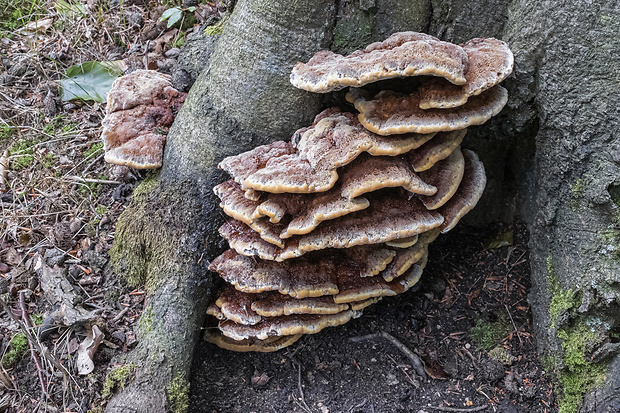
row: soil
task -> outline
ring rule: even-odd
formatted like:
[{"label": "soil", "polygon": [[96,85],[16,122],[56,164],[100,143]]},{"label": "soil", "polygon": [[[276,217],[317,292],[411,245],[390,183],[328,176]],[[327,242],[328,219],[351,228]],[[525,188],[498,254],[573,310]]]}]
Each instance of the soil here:
[{"label": "soil", "polygon": [[[418,287],[398,297],[389,297],[365,310],[361,317],[343,326],[326,329],[318,334],[305,336],[290,347],[274,353],[232,353],[205,342],[197,348],[191,387],[191,411],[198,413],[225,412],[415,412],[451,411],[536,412],[557,412],[552,383],[538,360],[531,332],[531,316],[527,298],[529,279],[527,235],[522,225],[516,225],[513,245],[494,249],[484,248],[484,244],[509,231],[492,228],[481,231],[454,230],[431,244],[428,263]],[[395,345],[383,336],[384,331],[415,353],[423,363],[426,378],[417,374],[411,360]]]}]

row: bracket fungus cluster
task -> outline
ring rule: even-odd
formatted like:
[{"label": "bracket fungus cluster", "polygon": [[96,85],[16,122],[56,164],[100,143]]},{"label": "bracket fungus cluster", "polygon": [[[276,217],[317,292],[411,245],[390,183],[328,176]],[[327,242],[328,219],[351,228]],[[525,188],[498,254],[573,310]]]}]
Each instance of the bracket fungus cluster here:
[{"label": "bracket fungus cluster", "polygon": [[[497,84],[512,72],[513,56],[505,43],[495,39],[474,39],[460,46],[447,43],[425,34],[404,31],[346,57],[327,51],[318,52],[307,64],[297,63],[290,77],[296,87],[320,94],[352,86],[346,98],[359,111],[358,115],[330,107],[317,115],[312,125],[296,131],[289,142],[279,141],[223,160],[219,166],[233,178],[213,188],[230,220],[219,229],[231,247],[209,265],[226,282],[216,301],[210,305],[207,313],[217,319],[219,325],[206,333],[206,340],[233,351],[274,351],[296,342],[302,334],[313,334],[326,327],[340,325],[360,315],[362,310],[383,297],[404,293],[418,281],[427,262],[428,246],[439,234],[449,231],[479,201],[486,183],[484,167],[475,153],[460,146],[469,126],[482,124],[500,111],[507,101],[507,91]],[[358,87],[387,78],[419,76],[411,93],[384,90],[373,93]]]},{"label": "bracket fungus cluster", "polygon": [[103,127],[102,138],[105,151],[105,160],[110,163],[141,169],[151,169],[161,167],[164,147],[168,131],[185,100],[187,94],[178,91],[171,86],[171,79],[169,75],[150,70],[137,70],[115,80],[107,97],[106,115],[102,123]]}]

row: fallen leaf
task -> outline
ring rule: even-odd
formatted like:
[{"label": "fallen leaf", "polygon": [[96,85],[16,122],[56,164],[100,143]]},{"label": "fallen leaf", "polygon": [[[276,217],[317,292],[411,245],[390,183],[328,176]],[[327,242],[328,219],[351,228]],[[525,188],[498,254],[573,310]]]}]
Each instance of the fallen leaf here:
[{"label": "fallen leaf", "polygon": [[86,101],[93,101],[101,103],[105,102],[107,95],[115,79],[123,74],[123,71],[117,62],[106,62],[90,61],[80,64],[74,65],[67,69],[66,73],[66,77],[60,80],[61,87],[60,92],[60,96],[63,101],[67,101],[75,99],[80,99]]},{"label": "fallen leaf", "polygon": [[42,33],[46,32],[48,30],[52,27],[53,18],[49,18],[45,19],[42,19],[31,22],[26,25],[20,29],[20,32],[27,34]]},{"label": "fallen leaf", "polygon": [[92,360],[97,349],[100,343],[103,341],[104,335],[96,325],[93,325],[92,330],[92,334],[86,337],[77,350],[78,354],[76,362],[76,366],[79,374],[84,375],[90,374],[94,369],[94,363]]}]

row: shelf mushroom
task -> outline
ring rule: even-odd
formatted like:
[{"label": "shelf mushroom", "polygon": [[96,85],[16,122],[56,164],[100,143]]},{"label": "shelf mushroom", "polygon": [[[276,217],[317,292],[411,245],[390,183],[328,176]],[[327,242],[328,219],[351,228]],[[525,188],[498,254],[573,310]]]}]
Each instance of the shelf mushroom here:
[{"label": "shelf mushroom", "polygon": [[[345,57],[328,51],[318,52],[307,64],[297,63],[290,77],[294,86],[320,94],[354,85],[346,96],[360,114],[329,108],[317,115],[312,125],[296,131],[289,142],[275,142],[223,160],[219,165],[233,178],[213,188],[225,213],[232,218],[219,229],[231,247],[209,265],[227,283],[207,312],[219,323],[204,338],[221,347],[237,351],[274,351],[296,342],[301,334],[312,334],[358,317],[363,309],[383,298],[404,293],[417,283],[428,260],[428,247],[440,233],[448,232],[481,198],[486,182],[484,167],[475,153],[460,147],[469,126],[482,124],[501,111],[507,100],[507,91],[497,84],[512,72],[513,56],[505,43],[495,39],[473,39],[459,47],[424,34],[403,31]],[[410,95],[387,90],[371,92],[361,87],[377,80],[425,75]]]},{"label": "shelf mushroom", "polygon": [[137,70],[115,80],[107,98],[107,114],[102,122],[103,130],[101,137],[104,144],[105,160],[110,163],[141,169],[151,169],[161,167],[164,148],[168,131],[176,115],[185,101],[186,93],[175,90],[170,84],[170,76],[149,70]]}]

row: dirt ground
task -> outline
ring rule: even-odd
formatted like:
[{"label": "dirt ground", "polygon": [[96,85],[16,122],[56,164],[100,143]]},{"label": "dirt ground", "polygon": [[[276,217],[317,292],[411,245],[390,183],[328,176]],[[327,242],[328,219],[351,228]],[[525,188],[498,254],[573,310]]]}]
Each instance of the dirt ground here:
[{"label": "dirt ground", "polygon": [[[289,348],[273,353],[232,353],[207,343],[200,345],[196,353],[191,392],[191,411],[203,413],[218,412],[421,412],[445,411],[462,412],[487,411],[508,413],[557,411],[551,382],[538,361],[531,333],[531,316],[527,298],[529,283],[527,236],[521,225],[516,225],[513,245],[487,250],[483,246],[511,230],[494,228],[483,231],[453,231],[431,244],[428,263],[418,287],[398,297],[389,297],[364,311],[363,316],[343,326],[327,329],[315,335],[308,335]],[[422,362],[425,377],[416,374],[415,358]],[[404,346],[415,353],[414,362],[398,346]],[[381,333],[389,333],[400,345],[389,341]]]},{"label": "dirt ground", "polygon": [[[106,402],[106,376],[117,360],[136,345],[136,329],[145,298],[143,289],[128,289],[109,268],[107,253],[114,240],[114,223],[130,201],[131,193],[147,173],[105,164],[99,137],[106,104],[60,100],[59,81],[71,65],[92,60],[123,62],[127,69],[148,68],[168,72],[173,69],[186,36],[218,21],[223,15],[222,2],[121,2],[97,0],[66,3],[73,7],[57,7],[58,1],[26,2],[33,7],[20,9],[18,0],[0,0],[0,165],[0,211],[0,298],[7,311],[0,312],[0,410],[12,413],[59,412],[100,413]],[[383,300],[346,325],[306,337],[285,350],[268,354],[230,353],[203,342],[198,346],[192,380],[190,412],[410,412],[453,411],[554,412],[553,386],[537,360],[531,333],[531,314],[526,300],[529,286],[527,235],[519,224],[514,229],[514,244],[498,248],[485,248],[488,242],[512,228],[493,228],[480,232],[453,231],[431,245],[429,262],[419,287],[399,297]],[[94,367],[90,374],[79,374],[77,359],[96,324],[104,338],[92,356]],[[196,19],[170,29],[160,18],[164,11],[179,6]],[[46,25],[27,32],[23,26],[47,20]],[[17,319],[32,324],[27,337]],[[32,358],[29,345],[39,357]]]}]

